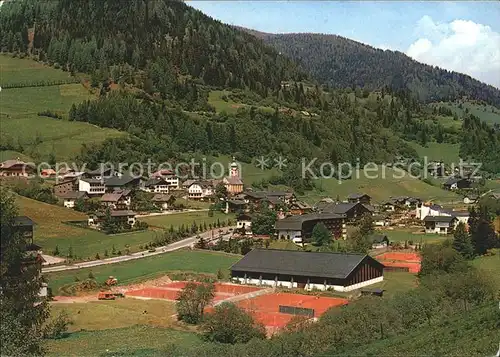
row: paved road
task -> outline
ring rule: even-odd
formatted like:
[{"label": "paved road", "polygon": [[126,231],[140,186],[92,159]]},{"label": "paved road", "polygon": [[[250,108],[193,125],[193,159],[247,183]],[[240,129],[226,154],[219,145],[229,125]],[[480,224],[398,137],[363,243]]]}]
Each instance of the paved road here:
[{"label": "paved road", "polygon": [[[102,265],[111,264],[158,255],[184,248],[193,246],[198,240],[197,236],[192,236],[177,242],[161,247],[157,247],[155,252],[144,251],[105,259],[79,263],[71,265],[64,265],[42,268],[42,273],[56,272],[61,271],[78,269],[98,266]],[[218,230],[213,230],[198,235],[208,240],[219,236]],[[223,228],[223,232],[227,232],[229,228]],[[236,227],[230,227],[234,229]]]}]

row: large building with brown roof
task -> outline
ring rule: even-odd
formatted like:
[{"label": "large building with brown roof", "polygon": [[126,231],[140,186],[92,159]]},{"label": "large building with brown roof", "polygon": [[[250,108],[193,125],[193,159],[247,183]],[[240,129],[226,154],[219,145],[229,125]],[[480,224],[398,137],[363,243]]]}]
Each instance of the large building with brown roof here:
[{"label": "large building with brown roof", "polygon": [[383,281],[383,264],[368,255],[347,253],[313,252],[267,249],[254,249],[247,254],[230,268],[232,280],[241,283],[276,287],[301,288],[307,290],[317,289],[321,290],[350,291]]}]

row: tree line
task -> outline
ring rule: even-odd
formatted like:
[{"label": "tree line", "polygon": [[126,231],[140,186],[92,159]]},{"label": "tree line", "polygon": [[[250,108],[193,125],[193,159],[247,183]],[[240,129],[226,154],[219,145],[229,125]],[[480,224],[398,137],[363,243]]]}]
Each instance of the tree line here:
[{"label": "tree line", "polygon": [[395,90],[407,89],[411,91],[414,97],[425,102],[446,101],[460,99],[465,96],[487,102],[498,107],[500,106],[500,91],[492,86],[483,83],[467,75],[420,63],[400,52],[379,49],[336,35],[314,34],[305,33],[301,34],[257,34],[264,42],[298,62],[304,70],[311,74],[313,78],[334,88],[361,87],[370,90],[378,90],[385,86]]}]

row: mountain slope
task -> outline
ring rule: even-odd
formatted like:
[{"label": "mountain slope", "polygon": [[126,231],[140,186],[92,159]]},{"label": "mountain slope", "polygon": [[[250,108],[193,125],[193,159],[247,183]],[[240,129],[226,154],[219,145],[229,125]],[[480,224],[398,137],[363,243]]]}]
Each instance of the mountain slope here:
[{"label": "mountain slope", "polygon": [[461,98],[463,96],[485,101],[500,108],[500,90],[474,79],[467,75],[449,71],[417,62],[401,52],[377,49],[349,39],[334,35],[312,34],[307,33],[299,34],[269,34],[256,31],[248,30],[252,35],[257,36],[283,54],[300,63],[315,79],[332,87],[338,88],[353,87],[366,87],[371,90],[379,89],[385,86],[390,87],[394,90],[409,89],[421,100],[426,102]]},{"label": "mountain slope", "polygon": [[[282,80],[293,79],[299,76],[295,64],[247,33],[235,29],[211,18],[180,1],[154,0],[88,0],[75,2],[70,0],[56,0],[51,1],[25,0],[5,2],[0,13],[0,46],[3,52],[32,52],[42,59],[77,72],[97,73],[104,79],[111,70],[121,71],[124,76],[132,70],[144,69],[155,70],[150,62],[160,62],[160,58],[167,62],[159,65],[168,68],[168,73],[180,74],[200,78],[209,85],[249,88],[260,93],[278,88]],[[33,30],[34,34],[32,43],[29,37]]]}]

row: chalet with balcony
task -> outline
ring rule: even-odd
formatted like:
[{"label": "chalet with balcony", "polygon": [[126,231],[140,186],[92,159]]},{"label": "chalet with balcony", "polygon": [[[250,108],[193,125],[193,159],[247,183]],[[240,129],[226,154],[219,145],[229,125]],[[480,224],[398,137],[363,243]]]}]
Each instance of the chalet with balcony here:
[{"label": "chalet with balcony", "polygon": [[455,228],[458,223],[458,219],[454,216],[431,216],[429,215],[424,218],[425,232],[429,234],[448,234],[453,233]]},{"label": "chalet with balcony", "polygon": [[35,173],[35,167],[33,164],[24,162],[18,158],[15,160],[7,160],[0,163],[0,177],[25,177],[23,178],[32,177]]}]

